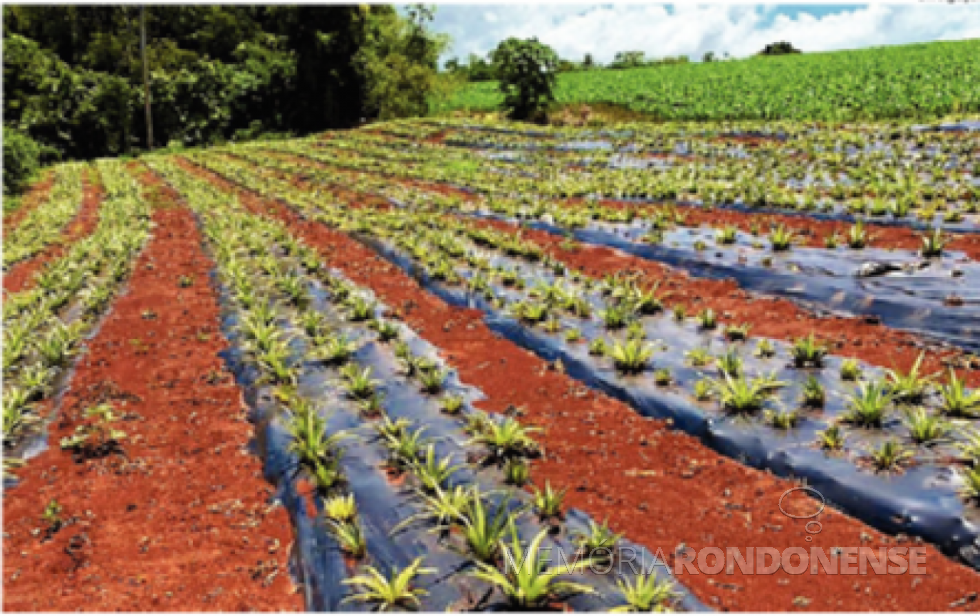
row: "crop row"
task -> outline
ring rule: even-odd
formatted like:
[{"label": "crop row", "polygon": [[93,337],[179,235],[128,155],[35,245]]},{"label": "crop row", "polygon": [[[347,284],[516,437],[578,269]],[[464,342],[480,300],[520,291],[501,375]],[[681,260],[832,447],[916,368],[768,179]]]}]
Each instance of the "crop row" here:
[{"label": "crop row", "polygon": [[[385,196],[397,199],[420,192],[426,193],[428,198],[447,208],[460,208],[467,204],[472,209],[481,209],[510,217],[533,218],[547,217],[569,228],[583,227],[590,221],[613,223],[631,223],[645,218],[649,219],[654,233],[646,237],[657,244],[667,240],[662,232],[676,225],[687,226],[688,218],[697,220],[699,225],[722,226],[712,222],[704,208],[681,208],[645,205],[641,203],[611,202],[590,198],[584,200],[555,202],[525,193],[479,193],[466,195],[437,190],[436,184],[402,187],[380,176],[347,173],[345,179]],[[881,230],[859,218],[841,234],[835,231],[824,236],[821,242],[828,250],[843,246],[859,251],[871,244]],[[318,149],[294,145],[278,145],[269,151],[273,154],[282,153],[331,167],[351,167],[350,161]],[[919,235],[922,256],[936,256],[942,252],[950,235],[937,228]],[[779,223],[784,227],[777,233],[783,240],[771,242],[778,252],[801,242],[806,220],[800,220],[798,224]],[[238,155],[253,162],[298,170],[300,165],[285,167],[283,161],[268,157],[268,152],[257,153],[245,148],[233,151]],[[733,244],[738,230],[727,224],[720,233],[721,243]],[[762,225],[757,222],[749,226],[751,235],[759,237]],[[365,165],[362,171],[371,172],[384,165]],[[430,181],[419,173],[419,179]]]},{"label": "crop row", "polygon": [[38,422],[41,403],[53,394],[58,377],[64,374],[81,343],[92,331],[131,271],[133,260],[149,235],[149,209],[140,198],[139,187],[119,163],[100,162],[98,166],[108,195],[99,212],[99,224],[92,235],[76,242],[64,256],[47,264],[36,276],[36,285],[29,290],[12,294],[4,300],[3,372],[5,383],[3,410],[4,442],[9,448],[20,442],[25,430]]},{"label": "crop row", "polygon": [[[615,104],[664,120],[815,119],[836,121],[889,118],[930,118],[952,113],[980,112],[977,87],[971,76],[976,74],[979,45],[974,40],[839,52],[751,58],[734,62],[680,64],[662,67],[577,72],[560,74],[555,94],[559,103]],[[502,97],[495,82],[472,83],[436,108],[441,111],[462,110],[491,110],[499,108]]]},{"label": "crop row", "polygon": [[791,140],[765,139],[751,148],[694,135],[678,135],[663,143],[645,143],[641,136],[620,141],[584,136],[561,141],[559,147],[568,150],[587,150],[578,161],[548,153],[501,149],[486,142],[455,149],[416,141],[379,140],[366,135],[346,136],[321,143],[352,158],[344,164],[357,164],[360,159],[372,158],[408,165],[398,171],[421,179],[442,181],[475,188],[482,192],[536,194],[548,197],[581,196],[674,200],[698,205],[771,209],[850,217],[861,215],[903,223],[911,214],[928,224],[967,225],[976,211],[980,187],[976,183],[975,144],[967,140],[951,141],[943,152],[938,144],[913,147],[880,134],[852,144],[847,134],[820,131],[801,135]]},{"label": "crop row", "polygon": [[[513,608],[541,607],[550,601],[593,590],[581,580],[567,581],[544,559],[542,544],[562,543],[572,552],[612,546],[621,538],[597,523],[576,532],[556,535],[547,529],[560,523],[562,493],[545,486],[520,507],[521,495],[496,496],[506,479],[519,487],[530,479],[525,457],[536,455],[537,447],[529,431],[512,419],[500,421],[469,408],[463,396],[445,390],[458,387],[438,361],[418,352],[421,343],[410,331],[378,316],[383,310],[369,295],[323,269],[314,252],[279,224],[240,210],[233,201],[163,160],[152,163],[199,211],[219,266],[220,279],[234,307],[235,337],[246,380],[270,392],[272,422],[279,425],[289,444],[284,448],[316,489],[317,502],[322,508],[326,533],[353,563],[362,563],[364,570],[341,583],[360,591],[344,598],[385,608],[418,605],[431,586],[430,606],[459,599],[470,585],[476,585],[475,596],[496,588],[501,601]],[[673,596],[670,585],[646,574],[623,582],[616,593],[608,581],[593,575],[588,582],[604,585],[603,601],[621,600],[646,609]],[[413,486],[414,494],[408,501],[370,469],[384,467],[389,475]],[[530,559],[529,568],[520,573],[505,568],[506,558]],[[400,521],[380,516],[380,511],[396,505],[406,517]],[[429,529],[450,542],[464,558],[424,532]],[[581,558],[571,570],[581,572],[597,562]],[[534,508],[539,522],[524,519],[527,508]],[[454,572],[463,568],[472,572],[447,582]],[[320,578],[320,591],[330,595],[330,585]],[[534,537],[525,548],[517,536]],[[340,597],[326,596],[326,603],[333,606]],[[309,563],[319,562],[324,556],[313,553]],[[431,580],[437,573],[443,576],[437,587]],[[478,463],[467,462],[475,452]],[[442,564],[439,571],[425,565]],[[380,529],[397,538],[377,534]]]},{"label": "crop row", "polygon": [[89,168],[81,164],[74,163],[62,165],[56,170],[54,184],[46,201],[36,206],[21,219],[19,223],[11,229],[7,229],[4,237],[3,266],[4,270],[8,270],[12,265],[32,256],[56,240],[81,207],[83,194],[82,187],[83,173]]},{"label": "crop row", "polygon": [[[459,288],[463,304],[474,301],[490,315],[506,315],[523,332],[515,336],[537,351],[556,354],[581,371],[578,376],[614,395],[618,392],[645,412],[670,416],[684,428],[704,435],[708,417],[738,417],[757,426],[749,429],[758,439],[758,425],[769,425],[775,449],[782,452],[823,447],[832,453],[846,446],[848,459],[877,473],[891,473],[912,461],[914,470],[904,474],[912,485],[922,480],[919,473],[946,475],[944,460],[957,457],[965,463],[959,488],[947,484],[938,490],[947,493],[963,492],[968,502],[976,499],[976,429],[968,418],[976,413],[977,398],[953,372],[944,386],[920,371],[918,363],[907,373],[892,371],[886,376],[852,361],[827,357],[828,351],[809,336],[787,348],[768,339],[758,340],[754,355],[744,353],[741,340],[751,339],[746,328],[733,325],[716,334],[716,315],[704,310],[692,323],[685,314],[655,316],[664,309],[655,293],[644,292],[627,280],[608,280],[598,286],[555,281],[566,273],[560,264],[548,262],[537,247],[516,238],[412,212],[371,213],[361,209],[353,221],[348,210],[314,203],[286,186],[213,165],[247,186],[277,194],[322,223],[376,237],[405,267],[420,268],[435,285]],[[772,455],[755,454],[737,437],[707,428],[708,440],[720,448],[769,466]],[[840,478],[849,472],[838,467],[838,479],[847,489],[821,486],[829,493],[844,494],[840,501],[860,502],[861,478],[849,482]],[[808,462],[797,461],[788,473],[807,475]],[[928,512],[930,499],[921,495],[924,518],[931,519],[938,511]],[[657,367],[649,378],[637,378],[651,363]],[[511,257],[520,256],[540,265],[516,264]],[[853,390],[845,381],[862,380]],[[608,374],[613,366],[621,373],[617,378]],[[754,376],[744,366],[752,360]],[[930,534],[924,527],[915,532]]]},{"label": "crop row", "polygon": [[[707,515],[700,528],[741,546],[745,535],[741,517],[714,499],[726,485],[725,496],[740,502],[779,494],[793,484],[758,473],[722,457],[659,421],[645,418],[627,406],[597,392],[611,393],[562,353],[559,345],[534,347],[548,339],[479,301],[479,295],[444,287],[413,266],[407,269],[383,244],[365,234],[359,244],[316,213],[319,208],[337,209],[349,220],[372,216],[364,200],[323,188],[302,178],[242,165],[227,157],[215,156],[226,165],[219,174],[181,160],[179,166],[233,195],[251,209],[285,222],[293,232],[315,246],[321,258],[386,299],[397,318],[422,329],[466,379],[486,390],[489,408],[545,428],[540,438],[547,443],[547,454],[532,464],[532,471],[570,489],[566,498],[586,511],[606,514],[619,530],[665,550],[700,533],[690,523]],[[907,518],[889,516],[905,491],[878,490],[865,483],[859,494],[874,525],[889,526]],[[749,577],[738,577],[748,594],[721,595],[702,579],[689,581],[700,597],[722,606],[754,605],[763,589]],[[795,545],[801,538],[762,506],[748,505],[753,527],[761,523],[772,545]],[[836,513],[823,521],[827,535],[813,538],[825,548],[848,542],[843,533],[873,530]],[[910,481],[919,466],[874,475],[856,465],[846,456],[838,461],[843,474],[885,483]],[[928,582],[934,589],[958,578],[959,566],[939,560],[946,574]],[[807,589],[791,585],[778,591],[785,605]],[[511,343],[532,349],[539,356],[553,360],[550,367]],[[879,501],[867,497],[885,493],[893,506],[878,507]],[[868,585],[881,590],[890,580],[868,579]],[[827,455],[818,449],[806,448],[814,458],[823,459]],[[677,516],[697,494],[689,509],[694,517]],[[846,605],[847,599],[839,596],[825,604]],[[481,311],[452,309],[447,306],[477,306]],[[929,511],[934,503],[923,509],[902,507],[901,511]],[[209,156],[199,156],[197,162],[211,163]],[[963,501],[953,497],[954,507],[963,507]],[[737,413],[724,422],[739,423]],[[970,560],[969,547],[960,555]],[[360,232],[342,227],[357,238]],[[918,532],[917,521],[907,531]],[[711,431],[719,435],[720,423]]]},{"label": "crop row", "polygon": [[[532,203],[504,197],[463,199],[421,187],[388,185],[379,177],[362,176],[350,179],[358,189],[382,195],[405,207],[525,221],[556,234],[568,234],[587,242],[613,247],[646,259],[664,261],[700,276],[734,278],[746,288],[785,296],[826,309],[874,315],[889,325],[936,336],[974,349],[970,334],[977,326],[971,293],[980,272],[971,261],[946,249],[946,235],[940,232],[922,234],[921,258],[897,252],[866,248],[873,235],[861,221],[850,226],[843,238],[835,233],[824,238],[825,248],[790,249],[803,238],[786,225],[775,226],[764,236],[757,223],[746,234],[731,224],[715,229],[694,228],[687,223],[688,211],[672,208],[613,207],[599,203],[558,205],[539,200]],[[279,173],[284,179],[293,176],[336,182],[337,175],[315,165],[301,163],[318,157],[288,159],[253,154],[243,149],[236,158]]]}]

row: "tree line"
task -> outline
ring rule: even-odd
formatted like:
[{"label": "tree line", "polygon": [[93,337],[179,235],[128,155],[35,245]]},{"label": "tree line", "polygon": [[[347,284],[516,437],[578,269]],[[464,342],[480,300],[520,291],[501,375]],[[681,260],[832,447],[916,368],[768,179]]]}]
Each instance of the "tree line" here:
[{"label": "tree line", "polygon": [[[366,119],[425,115],[430,95],[442,87],[437,61],[449,40],[428,30],[435,9],[416,4],[401,12],[384,5],[336,6],[198,6],[146,6],[144,14],[152,133],[155,146],[193,146],[256,138],[271,134],[298,134],[354,126]],[[4,191],[14,190],[19,178],[8,177],[8,168],[29,176],[33,158],[38,162],[135,154],[149,148],[140,39],[141,6],[4,6]]]},{"label": "tree line", "polygon": [[[676,65],[690,63],[690,57],[683,55],[648,58],[645,52],[640,50],[629,50],[616,53],[612,61],[605,65],[595,61],[593,54],[585,53],[581,61],[558,58],[556,68],[557,73],[596,70],[617,70],[644,67]],[[484,57],[471,52],[464,62],[458,57],[453,57],[446,61],[444,67],[445,71],[469,82],[494,81],[499,79],[503,69],[495,59],[495,51],[491,51]],[[756,55],[778,55],[802,53],[787,42],[778,42],[768,45]],[[727,52],[721,57],[709,50],[702,55],[701,61],[706,63],[732,58]]]}]

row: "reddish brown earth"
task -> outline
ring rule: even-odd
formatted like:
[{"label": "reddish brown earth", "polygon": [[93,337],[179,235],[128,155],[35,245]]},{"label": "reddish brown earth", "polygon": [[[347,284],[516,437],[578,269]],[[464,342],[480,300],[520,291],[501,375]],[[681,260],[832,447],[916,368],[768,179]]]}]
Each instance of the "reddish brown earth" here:
[{"label": "reddish brown earth", "polygon": [[[659,281],[659,289],[668,305],[683,304],[691,316],[706,307],[718,313],[720,322],[734,324],[750,323],[752,335],[788,341],[813,333],[831,346],[834,354],[857,358],[874,365],[905,371],[911,369],[924,347],[923,341],[916,336],[859,318],[851,317],[821,317],[801,308],[790,300],[757,295],[741,289],[735,281],[696,278],[662,264],[637,257],[606,247],[577,243],[574,252],[561,247],[564,239],[543,231],[520,229],[524,237],[545,249],[553,257],[593,278],[621,272],[638,273],[648,288]],[[969,355],[953,350],[928,350],[922,368],[928,372],[942,371],[945,376],[949,366],[957,368],[959,376],[972,387],[980,386],[980,365]],[[458,222],[515,233],[519,227],[502,221],[476,221],[456,216]],[[262,170],[301,189],[312,190],[313,185],[302,178],[266,168]],[[424,190],[439,190],[443,193],[471,198],[469,194],[444,186],[410,180],[401,181]],[[314,161],[296,156],[280,156],[298,164],[309,164]],[[357,207],[371,199],[362,195]]]},{"label": "reddish brown earth", "polygon": [[[825,247],[825,238],[838,234],[844,246],[844,238],[853,224],[840,221],[820,220],[813,218],[782,214],[740,212],[722,208],[703,209],[684,206],[677,211],[686,217],[685,224],[689,226],[705,226],[718,229],[730,224],[749,234],[755,224],[762,241],[768,244],[767,237],[770,229],[782,225],[797,234],[801,245],[820,248]],[[869,224],[864,225],[869,233],[869,246],[885,249],[919,251],[922,245],[923,232],[906,227]],[[961,234],[947,233],[947,250],[960,251],[973,260],[980,260],[980,234]],[[648,215],[664,207],[655,205],[639,206],[635,204],[608,200],[601,203],[607,206],[634,209]]]},{"label": "reddish brown earth", "polygon": [[[832,221],[792,215],[755,212],[742,212],[721,208],[704,209],[692,207],[677,207],[677,211],[686,216],[686,224],[692,226],[705,226],[716,228],[732,225],[747,233],[751,232],[754,225],[758,227],[761,239],[765,241],[771,227],[783,225],[797,234],[801,245],[821,248],[825,246],[825,238],[837,234],[844,239],[852,224],[840,221]],[[918,251],[922,244],[922,232],[908,227],[879,225],[872,222],[865,225],[869,235],[869,246],[886,249]],[[405,185],[471,200],[476,198],[473,194],[445,184],[400,177],[396,174],[385,174],[386,178]],[[980,234],[962,234],[946,233],[947,250],[964,252],[968,259],[980,260]],[[633,209],[648,216],[666,206],[660,205],[645,205],[613,200],[602,200],[602,206]],[[318,161],[300,156],[289,156],[290,161],[353,176],[371,174],[370,172],[336,169]],[[569,198],[556,200],[571,207],[577,207],[585,202],[581,199]]]},{"label": "reddish brown earth", "polygon": [[[240,391],[217,354],[228,346],[219,329],[217,298],[207,279],[213,264],[201,249],[201,236],[188,209],[156,209],[154,236],[138,260],[127,293],[118,299],[97,336],[88,343],[61,407],[61,416],[50,425],[49,448],[18,471],[22,483],[4,493],[3,605],[4,611],[196,611],[303,610],[302,597],[295,592],[287,569],[293,532],[286,511],[271,504],[272,490],[262,477],[261,463],[246,450],[251,430]],[[84,410],[100,403],[110,403],[124,418],[113,426],[126,432],[121,452],[78,462],[57,444],[85,422]],[[41,515],[52,500],[61,505],[64,525],[54,533]],[[182,276],[193,277],[193,284],[183,289],[178,283]]]},{"label": "reddish brown earth", "polygon": [[[835,355],[858,358],[870,364],[903,371],[910,370],[924,347],[923,341],[914,335],[854,317],[821,317],[801,308],[789,300],[753,294],[741,289],[735,281],[695,278],[662,264],[630,255],[607,247],[576,243],[572,251],[562,246],[563,239],[547,232],[522,228],[500,221],[475,221],[459,219],[467,224],[520,234],[526,239],[542,247],[552,257],[592,278],[602,278],[609,274],[634,273],[640,275],[640,281],[648,289],[659,283],[658,289],[667,307],[679,304],[686,306],[688,315],[694,316],[702,309],[711,308],[718,314],[720,323],[751,325],[750,335],[789,341],[814,333],[817,338],[828,343]],[[980,368],[968,354],[951,350],[928,350],[921,366],[926,373],[941,371],[945,374],[950,366],[961,368],[957,374],[973,387],[980,387]]]},{"label": "reddish brown earth", "polygon": [[[328,265],[340,269],[355,282],[370,288],[404,321],[435,346],[458,371],[461,380],[480,388],[487,397],[478,406],[496,413],[512,407],[522,410],[521,421],[545,429],[538,437],[548,453],[532,467],[534,482],[569,489],[565,505],[582,509],[654,551],[661,550],[673,564],[675,549],[682,544],[696,550],[708,546],[739,547],[744,555],[747,547],[810,548],[907,546],[910,542],[885,535],[830,508],[818,517],[823,529],[808,542],[803,520],[788,519],[778,510],[779,499],[793,483],[745,467],[710,450],[693,438],[672,430],[662,422],[643,418],[627,406],[584,387],[530,353],[494,335],[483,323],[480,311],[451,307],[425,291],[410,277],[355,240],[302,217],[283,203],[266,200],[184,160],[182,166],[217,186],[236,194],[245,207],[283,221],[297,236],[318,249]],[[729,610],[903,610],[946,610],[980,585],[980,575],[927,547],[927,574],[849,576],[817,574],[744,576],[737,568],[733,574],[704,575],[682,574],[679,579],[711,607]],[[802,497],[793,506],[810,508],[815,504]],[[964,602],[960,607],[975,608],[975,603]]]},{"label": "reddish brown earth", "polygon": [[55,175],[53,171],[47,170],[43,175],[41,179],[30,188],[22,198],[20,203],[16,210],[9,212],[4,212],[2,223],[5,231],[8,232],[17,226],[23,218],[41,204],[46,201],[54,184]]},{"label": "reddish brown earth", "polygon": [[8,293],[16,293],[33,287],[35,282],[34,277],[45,265],[64,256],[75,242],[92,234],[98,226],[99,218],[99,210],[103,197],[102,187],[97,171],[91,167],[88,174],[83,180],[83,191],[82,204],[78,213],[67,226],[59,238],[39,253],[30,258],[15,264],[3,279],[3,290]]},{"label": "reddish brown earth", "polygon": [[[390,209],[391,205],[387,200],[380,196],[360,191],[351,190],[341,183],[336,183],[325,185],[305,175],[292,175],[273,168],[262,168],[272,177],[297,186],[301,186],[316,194],[323,192],[328,196],[345,203],[353,209],[360,209],[369,207],[373,209]],[[300,164],[304,163],[305,159],[278,152],[263,152],[263,154]],[[232,154],[226,154],[221,156],[237,164],[253,165],[253,163]]]}]

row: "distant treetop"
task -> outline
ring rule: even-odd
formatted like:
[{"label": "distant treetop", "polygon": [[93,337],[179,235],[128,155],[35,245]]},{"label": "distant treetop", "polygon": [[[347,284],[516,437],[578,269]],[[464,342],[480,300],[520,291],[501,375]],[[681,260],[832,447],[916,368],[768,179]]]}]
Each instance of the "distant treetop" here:
[{"label": "distant treetop", "polygon": [[793,47],[791,43],[783,41],[769,44],[757,55],[775,55],[798,54],[803,52]]}]

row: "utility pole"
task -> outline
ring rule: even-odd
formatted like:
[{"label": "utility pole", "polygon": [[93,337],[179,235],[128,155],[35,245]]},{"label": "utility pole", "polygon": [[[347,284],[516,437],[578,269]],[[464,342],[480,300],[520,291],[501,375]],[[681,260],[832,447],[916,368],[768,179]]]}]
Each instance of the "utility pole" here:
[{"label": "utility pole", "polygon": [[148,68],[146,52],[145,5],[140,5],[140,41],[142,61],[145,99],[145,111],[147,131],[147,146],[149,150],[153,150],[152,120]]}]

